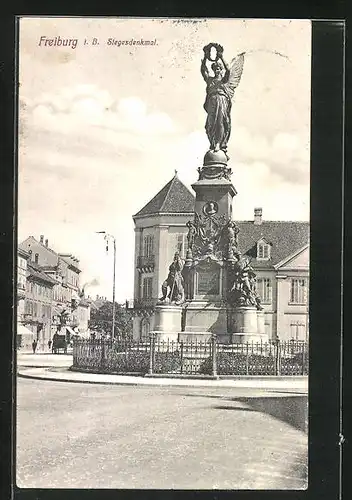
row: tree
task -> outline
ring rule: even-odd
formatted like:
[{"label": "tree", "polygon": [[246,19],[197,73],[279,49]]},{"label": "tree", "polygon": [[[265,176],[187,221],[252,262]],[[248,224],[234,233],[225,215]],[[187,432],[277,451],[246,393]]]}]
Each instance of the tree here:
[{"label": "tree", "polygon": [[[111,335],[112,331],[112,312],[113,306],[112,302],[106,301],[97,309],[91,308],[91,312],[89,324],[90,329]],[[119,337],[124,339],[132,337],[132,316],[130,312],[126,310],[125,306],[117,303],[115,303],[115,337]]]}]

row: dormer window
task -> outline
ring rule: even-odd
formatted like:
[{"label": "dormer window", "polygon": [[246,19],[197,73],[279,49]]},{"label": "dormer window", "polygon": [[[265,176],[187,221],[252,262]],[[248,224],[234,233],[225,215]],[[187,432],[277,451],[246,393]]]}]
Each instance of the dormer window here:
[{"label": "dormer window", "polygon": [[268,243],[264,240],[260,240],[257,244],[257,259],[260,260],[268,260],[270,257],[270,251],[271,247],[269,243]]}]

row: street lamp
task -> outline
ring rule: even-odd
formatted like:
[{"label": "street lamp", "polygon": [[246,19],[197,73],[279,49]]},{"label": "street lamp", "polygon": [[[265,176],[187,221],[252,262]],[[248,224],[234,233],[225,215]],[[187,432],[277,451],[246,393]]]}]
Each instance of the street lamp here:
[{"label": "street lamp", "polygon": [[98,231],[95,233],[100,234],[105,234],[104,238],[108,243],[108,239],[113,241],[114,252],[113,267],[113,300],[112,319],[112,339],[114,339],[115,335],[115,284],[116,262],[116,240],[114,236],[110,234],[109,234],[105,231]]}]

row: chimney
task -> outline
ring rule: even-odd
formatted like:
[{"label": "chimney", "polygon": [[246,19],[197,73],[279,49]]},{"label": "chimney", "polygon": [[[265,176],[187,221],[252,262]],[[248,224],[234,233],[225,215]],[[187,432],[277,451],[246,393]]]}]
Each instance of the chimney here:
[{"label": "chimney", "polygon": [[262,208],[254,208],[254,224],[257,225],[261,225],[262,223]]},{"label": "chimney", "polygon": [[48,249],[48,239],[45,239],[45,245]]},{"label": "chimney", "polygon": [[44,235],[40,235],[40,243],[43,244],[44,242]]}]

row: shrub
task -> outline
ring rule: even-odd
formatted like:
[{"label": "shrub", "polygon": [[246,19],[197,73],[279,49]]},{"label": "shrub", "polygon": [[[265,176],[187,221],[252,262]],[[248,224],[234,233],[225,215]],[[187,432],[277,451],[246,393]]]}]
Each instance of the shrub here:
[{"label": "shrub", "polygon": [[175,351],[173,352],[156,352],[154,356],[154,362],[153,371],[156,373],[172,373],[179,372],[181,365],[181,359],[179,351]]},{"label": "shrub", "polygon": [[308,374],[309,368],[309,355],[308,351],[304,351],[296,354],[291,357],[281,359],[281,369],[280,371],[282,375],[304,375]]},{"label": "shrub", "polygon": [[109,372],[126,372],[147,373],[149,369],[149,352],[143,351],[134,350],[130,350],[125,352],[117,352],[117,350],[108,350],[106,358],[101,370]]},{"label": "shrub", "polygon": [[[245,353],[223,352],[217,352],[217,373],[220,375],[264,375],[275,374],[275,358],[271,355],[266,356],[257,354],[249,354],[248,357]],[[212,360],[209,356],[202,364],[200,368],[200,373],[205,374],[210,374],[212,371]]]}]

